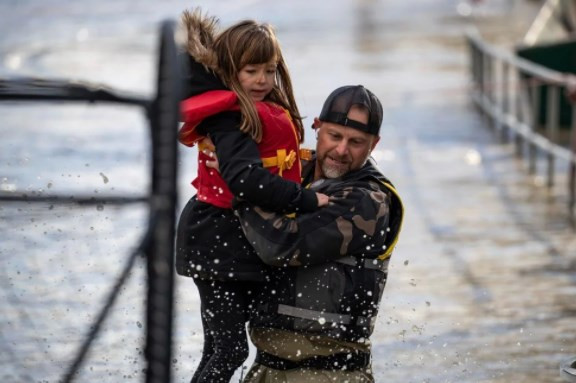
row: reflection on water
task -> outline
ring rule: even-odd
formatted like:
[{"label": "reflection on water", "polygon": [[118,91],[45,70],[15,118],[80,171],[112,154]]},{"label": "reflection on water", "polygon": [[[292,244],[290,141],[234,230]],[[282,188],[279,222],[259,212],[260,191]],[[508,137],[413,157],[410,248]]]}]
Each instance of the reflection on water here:
[{"label": "reflection on water", "polygon": [[[59,206],[55,205],[23,203],[4,205],[0,208],[0,231],[2,235],[0,254],[4,266],[0,272],[0,296],[4,313],[0,318],[0,329],[2,382],[43,381],[54,382],[60,380],[78,349],[120,270],[145,228],[143,224],[146,211],[141,205],[128,208]],[[120,294],[117,309],[104,325],[104,331],[93,348],[93,355],[101,355],[90,362],[78,381],[92,381],[104,376],[139,376],[143,363],[141,353],[142,333],[135,323],[143,311],[144,283],[143,264],[140,263],[133,271],[128,284]]]}]

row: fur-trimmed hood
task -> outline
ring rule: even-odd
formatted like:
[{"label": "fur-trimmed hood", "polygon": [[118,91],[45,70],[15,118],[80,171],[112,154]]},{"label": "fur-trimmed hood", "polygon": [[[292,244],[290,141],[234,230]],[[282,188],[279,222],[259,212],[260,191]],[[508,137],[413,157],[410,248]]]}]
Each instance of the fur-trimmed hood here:
[{"label": "fur-trimmed hood", "polygon": [[215,17],[210,17],[202,14],[201,9],[197,8],[192,10],[183,12],[179,40],[179,44],[187,57],[185,61],[186,65],[183,69],[183,74],[186,83],[183,95],[183,99],[208,91],[215,90],[228,90],[219,76],[217,61],[217,57],[213,49],[214,41],[217,35],[218,21]]},{"label": "fur-trimmed hood", "polygon": [[182,15],[182,23],[186,34],[185,48],[189,55],[197,62],[201,64],[207,69],[217,72],[217,59],[212,47],[219,27],[219,22],[217,18],[203,14],[200,8],[196,8],[191,10],[185,10]]}]

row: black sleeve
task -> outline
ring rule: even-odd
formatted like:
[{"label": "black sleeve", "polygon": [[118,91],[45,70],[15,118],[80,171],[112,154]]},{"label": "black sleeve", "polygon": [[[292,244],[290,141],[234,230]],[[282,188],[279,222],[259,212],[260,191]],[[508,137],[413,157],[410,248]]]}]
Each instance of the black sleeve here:
[{"label": "black sleeve", "polygon": [[317,198],[314,191],[304,188],[300,184],[284,179],[278,175],[273,174],[263,167],[260,157],[260,153],[257,145],[247,134],[240,132],[237,128],[233,130],[224,129],[220,130],[215,129],[210,131],[209,135],[216,147],[216,152],[219,162],[221,175],[234,195],[253,204],[268,210],[279,212],[302,212],[313,211],[318,208]]}]

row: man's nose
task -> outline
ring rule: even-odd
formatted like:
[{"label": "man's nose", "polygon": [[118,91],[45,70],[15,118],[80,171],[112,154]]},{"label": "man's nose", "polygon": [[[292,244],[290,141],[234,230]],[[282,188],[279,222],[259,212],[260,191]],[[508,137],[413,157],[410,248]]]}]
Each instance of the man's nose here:
[{"label": "man's nose", "polygon": [[338,154],[338,155],[343,156],[347,154],[348,148],[348,144],[347,140],[344,139],[339,141],[335,149]]}]

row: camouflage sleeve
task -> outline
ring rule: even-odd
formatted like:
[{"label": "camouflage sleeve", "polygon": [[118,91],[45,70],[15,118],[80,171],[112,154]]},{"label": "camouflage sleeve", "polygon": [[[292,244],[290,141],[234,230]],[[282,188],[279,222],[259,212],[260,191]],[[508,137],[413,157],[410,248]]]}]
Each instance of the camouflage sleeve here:
[{"label": "camouflage sleeve", "polygon": [[236,214],[240,219],[244,233],[262,260],[267,264],[274,266],[296,266],[329,262],[347,255],[362,256],[373,258],[385,252],[384,243],[388,227],[390,196],[388,192],[376,187],[369,188],[347,187],[330,194],[331,203],[315,212],[300,214],[294,217],[268,212],[243,202],[236,205]]}]

